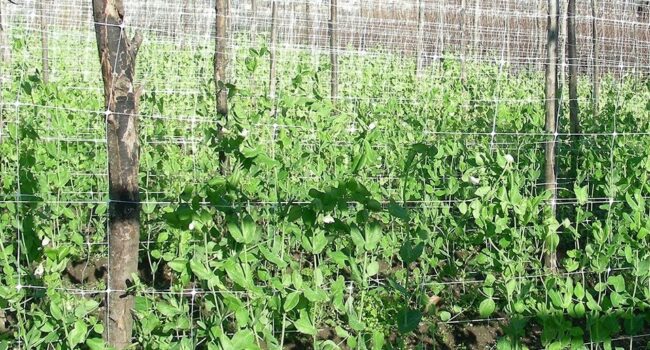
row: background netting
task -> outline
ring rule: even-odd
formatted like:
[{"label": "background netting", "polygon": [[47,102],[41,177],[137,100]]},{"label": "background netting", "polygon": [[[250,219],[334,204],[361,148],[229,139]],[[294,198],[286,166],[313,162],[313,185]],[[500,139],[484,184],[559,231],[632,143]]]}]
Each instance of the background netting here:
[{"label": "background netting", "polygon": [[[384,343],[400,348],[484,348],[605,347],[611,344],[637,350],[650,340],[650,253],[647,180],[650,169],[650,9],[645,1],[578,1],[576,16],[580,134],[569,134],[566,44],[566,1],[560,1],[558,133],[544,132],[547,3],[543,1],[416,0],[408,1],[338,1],[337,46],[329,48],[329,1],[277,1],[275,57],[277,94],[269,96],[271,1],[230,1],[227,18],[229,113],[224,142],[218,140],[213,63],[215,40],[214,1],[137,1],[126,1],[125,31],[130,35],[139,30],[145,38],[138,58],[135,81],[143,87],[139,105],[141,214],[140,266],[132,292],[136,295],[134,340],[141,348],[377,348]],[[103,89],[90,0],[38,1],[2,2],[0,136],[0,348],[101,348],[106,286],[108,181]],[[550,141],[557,145],[557,215],[550,215],[544,177],[544,145]],[[559,273],[548,272],[543,266],[544,241],[558,237]],[[330,97],[330,53],[338,53],[339,93]],[[220,173],[218,154],[225,150],[231,162],[225,176]],[[594,80],[601,89],[597,106],[592,102]],[[599,53],[594,56],[593,26]]]}]

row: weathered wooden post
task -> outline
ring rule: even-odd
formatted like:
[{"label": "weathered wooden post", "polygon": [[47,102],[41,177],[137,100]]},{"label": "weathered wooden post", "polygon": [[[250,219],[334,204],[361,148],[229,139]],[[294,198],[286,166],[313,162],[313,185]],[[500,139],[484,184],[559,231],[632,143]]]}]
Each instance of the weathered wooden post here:
[{"label": "weathered wooden post", "polygon": [[478,50],[479,33],[480,13],[480,1],[482,0],[475,0],[474,12],[473,33],[473,54],[477,56]]},{"label": "weathered wooden post", "polygon": [[41,57],[42,63],[42,80],[46,85],[49,81],[49,50],[47,29],[47,25],[45,21],[44,10],[44,3],[43,5],[44,0],[39,0],[41,1],[37,1],[37,7],[39,18],[40,23],[41,39],[41,44],[42,53]]},{"label": "weathered wooden post", "polygon": [[138,179],[139,163],[138,123],[137,119],[139,92],[134,83],[136,56],[143,38],[138,33],[131,41],[127,36],[124,26],[124,6],[122,0],[93,0],[93,11],[96,35],[103,80],[106,110],[105,114],[107,135],[109,186],[109,221],[108,244],[109,250],[108,273],[108,288],[106,292],[106,320],[104,338],[109,345],[117,349],[123,349],[131,345],[133,320],[131,313],[134,302],[133,296],[126,292],[128,282],[137,271],[140,221],[140,200]]},{"label": "weathered wooden post", "polygon": [[568,3],[567,19],[568,41],[568,52],[569,74],[569,92],[570,114],[570,118],[571,134],[578,134],[580,131],[578,116],[579,110],[577,84],[578,86],[578,67],[577,50],[576,27],[576,22],[575,18],[576,14],[576,0],[569,0]]},{"label": "weathered wooden post", "polygon": [[[271,25],[270,52],[269,87],[269,97],[271,101],[275,100],[276,96],[276,51],[277,29],[277,18],[276,1],[273,0],[271,5],[272,7],[272,21]],[[272,108],[272,114],[275,115],[275,107]],[[275,106],[275,104],[273,101],[273,105]]]},{"label": "weathered wooden post", "polygon": [[418,21],[417,36],[416,59],[416,77],[420,77],[422,73],[423,65],[423,59],[422,55],[423,47],[424,18],[424,0],[418,0]]},{"label": "weathered wooden post", "polygon": [[[555,147],[557,127],[556,123],[557,111],[557,53],[559,5],[559,0],[548,0],[547,56],[545,96],[546,100],[546,123],[545,128],[546,132],[549,137],[546,141],[545,148],[545,189],[551,193],[550,204],[550,215],[555,218],[557,193],[556,184],[555,161]],[[545,245],[545,266],[555,272],[557,268],[557,260],[556,245],[553,240],[546,236]]]},{"label": "weathered wooden post", "polygon": [[331,80],[330,84],[331,90],[331,99],[333,104],[336,104],[338,97],[338,41],[337,14],[338,10],[337,5],[337,0],[330,0],[330,16],[329,25],[331,70]]},{"label": "weathered wooden post", "polygon": [[461,0],[461,10],[459,22],[459,27],[461,35],[460,45],[461,75],[461,79],[464,83],[466,79],[465,69],[465,65],[466,47],[467,45],[465,41],[465,31],[466,9],[466,0]]},{"label": "weathered wooden post", "polygon": [[[228,8],[227,0],[216,0],[215,8],[216,12],[216,22],[215,20],[216,31],[214,65],[214,80],[216,87],[216,110],[218,118],[217,122],[217,126],[219,137],[222,137],[222,130],[225,126],[228,120],[228,92],[226,84],[227,78],[226,79],[227,57],[226,53],[228,49],[227,44],[227,19],[226,12]],[[219,156],[220,160],[220,169],[222,173],[225,173],[227,166],[226,154],[222,151]]]},{"label": "weathered wooden post", "polygon": [[597,20],[596,13],[597,15],[596,7],[597,5],[596,0],[591,0],[592,28],[592,54],[593,58],[592,71],[592,104],[593,114],[594,118],[598,116],[599,106],[599,95],[600,91],[599,76],[599,69],[598,65],[599,55],[598,32],[597,24]]},{"label": "weathered wooden post", "polygon": [[3,10],[4,1],[0,1],[0,59],[6,63],[10,61],[11,57],[11,52],[8,39],[7,38],[7,32],[5,27],[4,8]]},{"label": "weathered wooden post", "polygon": [[568,36],[567,40],[568,48],[567,47],[569,70],[569,98],[571,145],[571,177],[575,179],[577,177],[578,165],[579,140],[580,126],[578,114],[579,114],[578,91],[578,67],[577,50],[576,27],[576,0],[568,0],[567,21],[567,28]]},{"label": "weathered wooden post", "polygon": [[250,28],[250,39],[253,46],[257,44],[256,42],[257,34],[257,1],[255,0],[251,0],[251,20],[252,22]]}]

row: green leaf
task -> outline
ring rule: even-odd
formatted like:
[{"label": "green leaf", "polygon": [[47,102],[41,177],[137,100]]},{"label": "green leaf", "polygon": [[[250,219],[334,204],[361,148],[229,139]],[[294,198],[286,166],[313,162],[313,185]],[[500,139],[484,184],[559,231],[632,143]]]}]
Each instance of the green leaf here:
[{"label": "green leaf", "polygon": [[398,313],[396,318],[397,320],[397,324],[399,332],[403,334],[411,332],[417,328],[421,320],[423,315],[420,311],[406,308],[404,308]]},{"label": "green leaf", "polygon": [[312,322],[306,310],[300,310],[300,317],[298,320],[294,321],[294,325],[299,332],[305,334],[312,335],[312,336],[316,335],[317,331]]},{"label": "green leaf", "polygon": [[479,313],[481,317],[489,317],[495,310],[496,306],[495,301],[491,298],[489,298],[482,301],[479,306]]},{"label": "green leaf", "polygon": [[315,254],[319,254],[322,252],[329,242],[327,238],[324,233],[324,232],[321,231],[313,237],[312,246],[312,253]]},{"label": "green leaf", "polygon": [[408,210],[396,203],[395,201],[391,200],[388,206],[388,210],[390,215],[402,220],[406,222],[409,220],[409,215]]},{"label": "green leaf", "polygon": [[86,336],[88,330],[86,324],[81,320],[77,320],[74,325],[73,329],[68,333],[67,341],[71,348],[76,348],[76,345],[85,342]]},{"label": "green leaf", "polygon": [[184,272],[186,270],[187,262],[189,262],[185,259],[176,259],[168,262],[168,266],[173,270],[180,273]]},{"label": "green leaf", "polygon": [[371,251],[375,249],[378,245],[379,241],[380,241],[382,236],[382,232],[380,224],[376,222],[373,222],[366,226],[365,232],[366,236],[364,240],[364,247],[366,251]]},{"label": "green leaf", "polygon": [[242,233],[244,241],[240,243],[250,244],[256,242],[259,238],[257,227],[256,223],[250,215],[246,215],[243,220],[241,230],[242,228]]},{"label": "green leaf", "polygon": [[366,269],[366,277],[371,277],[375,275],[379,272],[379,265],[377,261],[374,261],[369,264],[368,265]]},{"label": "green leaf", "polygon": [[270,250],[265,247],[260,245],[259,247],[260,251],[264,257],[264,258],[277,266],[281,269],[285,268],[287,266],[287,262],[283,260],[277,252],[273,251]]},{"label": "green leaf", "polygon": [[198,278],[202,280],[206,280],[206,281],[210,279],[214,276],[212,272],[204,265],[203,261],[202,261],[198,259],[192,259],[189,264],[192,271]]},{"label": "green leaf", "polygon": [[157,309],[160,313],[168,318],[171,318],[177,315],[180,311],[177,307],[171,305],[167,302],[163,301],[160,301],[155,304]]},{"label": "green leaf", "polygon": [[400,256],[403,262],[407,265],[412,263],[416,261],[420,257],[423,252],[424,247],[423,243],[420,243],[415,246],[413,246],[410,240],[406,240],[403,244],[400,250]]},{"label": "green leaf", "polygon": [[291,311],[298,303],[300,299],[300,296],[301,292],[297,291],[296,291],[287,295],[285,299],[284,306],[284,311],[287,312]]},{"label": "green leaf", "polygon": [[623,276],[619,275],[615,276],[610,276],[607,280],[608,284],[614,287],[614,290],[619,293],[624,292],[625,290],[625,280]]},{"label": "green leaf", "polygon": [[87,339],[85,344],[87,345],[90,350],[102,350],[106,349],[106,346],[102,338],[90,338],[88,339]]},{"label": "green leaf", "polygon": [[232,337],[231,341],[232,349],[247,349],[254,348],[255,342],[255,337],[254,333],[250,330],[240,330]]},{"label": "green leaf", "polygon": [[442,311],[439,315],[440,319],[442,322],[446,322],[451,319],[451,313],[447,311]]},{"label": "green leaf", "polygon": [[578,184],[574,184],[574,191],[579,205],[583,205],[587,203],[588,201],[588,185],[583,187],[580,187],[576,185]]},{"label": "green leaf", "polygon": [[575,295],[577,299],[581,300],[584,298],[585,294],[584,289],[581,283],[579,282],[577,282],[574,288],[574,295]]},{"label": "green leaf", "polygon": [[383,349],[383,348],[385,344],[385,338],[384,334],[380,331],[376,329],[373,333],[372,340],[372,349],[379,350]]},{"label": "green leaf", "polygon": [[491,190],[491,187],[489,186],[484,186],[479,188],[475,191],[475,195],[479,197],[483,197],[488,194]]}]

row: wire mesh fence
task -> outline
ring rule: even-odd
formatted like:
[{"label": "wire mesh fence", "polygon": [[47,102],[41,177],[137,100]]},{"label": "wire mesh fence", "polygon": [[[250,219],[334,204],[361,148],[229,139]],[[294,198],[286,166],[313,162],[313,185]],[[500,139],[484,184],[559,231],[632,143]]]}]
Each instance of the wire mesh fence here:
[{"label": "wire mesh fence", "polygon": [[[107,125],[111,111],[105,104],[96,28],[108,25],[95,21],[91,1],[20,1],[0,4],[1,93],[0,120],[0,348],[102,348],[110,330],[109,298],[133,299],[129,317],[134,319],[132,341],[138,348],[221,349],[268,348],[531,348],[643,348],[650,337],[650,258],[648,231],[650,104],[650,10],[646,1],[580,1],[575,5],[578,132],[569,124],[568,0],[559,0],[557,129],[549,132],[545,118],[548,2],[533,1],[342,1],[231,1],[226,4],[226,80],[215,82],[216,1],[126,1],[121,36],[143,35],[133,85],[124,88],[138,97],[139,181],[139,218],[138,267],[122,291],[110,288],[112,205],[121,202],[111,197]],[[548,181],[544,176],[546,145],[554,145],[555,179]],[[216,89],[228,89],[228,119],[217,114]],[[551,250],[557,253],[558,267],[550,270],[544,260]]]}]

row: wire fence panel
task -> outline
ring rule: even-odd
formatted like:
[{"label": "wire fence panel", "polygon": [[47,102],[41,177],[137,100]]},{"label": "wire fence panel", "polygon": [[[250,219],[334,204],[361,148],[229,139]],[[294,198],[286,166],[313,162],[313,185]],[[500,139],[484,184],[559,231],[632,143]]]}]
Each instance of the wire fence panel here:
[{"label": "wire fence panel", "polygon": [[[650,13],[648,1],[595,0],[575,2],[575,15],[568,19],[569,0],[407,0],[255,0],[215,1],[124,0],[124,12],[113,25],[94,20],[92,0],[1,1],[0,7],[0,349],[101,349],[109,345],[125,348],[114,340],[118,331],[132,336],[124,341],[142,349],[448,349],[643,348],[650,340],[650,213]],[[112,28],[130,48],[137,32],[144,37],[136,58],[133,83],[117,79],[131,71],[115,69],[124,55],[102,60],[96,30]],[[119,207],[128,207],[140,228],[133,248],[139,264],[120,288],[111,288],[129,251],[114,251],[119,235],[114,225]],[[117,197],[113,180],[125,178],[128,169],[114,167],[116,157],[128,154],[107,150],[137,134],[137,196]],[[130,313],[115,317],[114,300],[126,300]],[[115,119],[133,126],[111,139]],[[119,113],[116,108],[133,99],[135,108]],[[225,36],[217,35],[218,17],[224,20]],[[227,113],[217,99],[227,93]],[[225,68],[215,75],[215,58]],[[553,15],[559,28],[548,31]],[[568,47],[575,32],[575,53]]]}]

